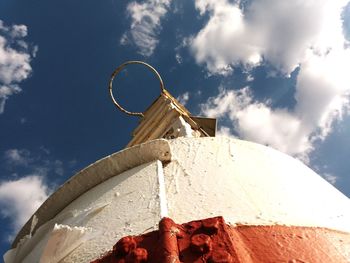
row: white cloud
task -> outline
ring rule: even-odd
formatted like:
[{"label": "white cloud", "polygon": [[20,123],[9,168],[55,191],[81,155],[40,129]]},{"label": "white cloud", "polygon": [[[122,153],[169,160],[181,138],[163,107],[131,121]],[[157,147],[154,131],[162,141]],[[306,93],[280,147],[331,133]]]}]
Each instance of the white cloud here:
[{"label": "white cloud", "polygon": [[0,114],[4,113],[6,101],[9,97],[10,96],[18,93],[22,91],[21,88],[16,85],[9,85],[7,86],[4,85],[0,86]]},{"label": "white cloud", "polygon": [[[7,218],[11,219],[13,229],[11,229],[12,233],[16,233],[19,229],[30,217],[42,203],[46,200],[52,189],[56,187],[60,179],[56,176],[56,180],[50,180],[50,187],[45,183],[45,179],[55,175],[62,176],[65,174],[65,170],[66,164],[60,160],[51,158],[50,151],[43,147],[40,147],[39,151],[34,153],[26,149],[10,149],[4,152],[3,158],[5,160],[7,172],[11,175],[12,180],[0,181],[0,215]],[[76,163],[74,160],[68,164],[70,168],[74,167]]]},{"label": "white cloud", "polygon": [[121,44],[126,44],[131,41],[139,48],[139,53],[145,56],[149,56],[152,55],[159,41],[158,39],[158,35],[161,29],[161,18],[167,13],[171,0],[151,0],[140,3],[133,1],[127,5],[127,13],[131,16],[132,20],[131,26],[129,31],[122,36],[121,40]]},{"label": "white cloud", "polygon": [[57,175],[62,176],[64,175],[64,167],[63,162],[59,160],[55,160],[53,163],[54,165],[54,171]]},{"label": "white cloud", "polygon": [[335,185],[338,179],[338,177],[334,175],[330,174],[324,174],[323,177],[329,182],[334,185]]},{"label": "white cloud", "polygon": [[35,175],[30,175],[14,181],[5,181],[0,184],[0,209],[2,216],[11,218],[13,222],[14,231],[16,232],[19,228],[23,226],[24,224],[36,210],[47,198],[49,193],[49,190],[43,180],[43,177]]},{"label": "white cloud", "polygon": [[207,12],[211,15],[208,23],[194,37],[191,44],[191,48],[197,62],[205,64],[211,73],[226,74],[232,72],[232,67],[242,65],[248,68],[259,65],[263,59],[269,62],[284,74],[288,74],[307,58],[307,53],[311,50],[317,53],[324,53],[331,47],[343,45],[342,11],[348,0],[335,1],[331,0],[284,1],[278,0],[255,0],[243,11],[237,4],[233,4],[226,0],[196,0],[196,7],[202,16]]},{"label": "white cloud", "polygon": [[36,57],[39,50],[39,48],[36,44],[33,48],[32,53],[33,58],[35,58]]},{"label": "white cloud", "polygon": [[230,137],[232,138],[236,138],[236,136],[232,135],[231,130],[230,128],[225,126],[221,126],[217,132],[217,135],[222,136]]},{"label": "white cloud", "polygon": [[11,96],[22,91],[18,84],[27,78],[28,78],[32,70],[30,65],[31,57],[29,47],[23,39],[27,34],[27,27],[23,25],[4,26],[4,22],[0,20],[0,114],[4,112],[6,100]]},{"label": "white cloud", "polygon": [[178,64],[182,64],[183,60],[182,56],[178,53],[176,53],[175,58]]},{"label": "white cloud", "polygon": [[10,28],[10,33],[13,39],[14,38],[22,38],[26,36],[27,36],[27,27],[24,25],[13,25],[11,29]]},{"label": "white cloud", "polygon": [[246,78],[246,81],[249,82],[255,81],[254,80],[254,76],[250,74],[248,74]]},{"label": "white cloud", "polygon": [[181,104],[185,106],[187,103],[189,99],[189,92],[186,92],[180,95],[176,98]]},{"label": "white cloud", "polygon": [[[313,143],[317,140],[323,140],[331,129],[331,125],[335,120],[340,118],[343,104],[338,102],[342,100],[341,95],[336,94],[329,98],[329,104],[321,111],[315,110],[314,114],[310,114],[310,111],[304,111],[299,109],[304,105],[298,101],[293,112],[282,108],[272,109],[268,102],[260,102],[254,101],[250,89],[246,87],[239,90],[230,90],[220,89],[218,96],[210,98],[206,104],[203,104],[201,110],[203,114],[211,117],[228,118],[232,121],[232,127],[239,135],[242,138],[271,146],[279,150],[297,157],[307,162],[309,153],[313,150]],[[221,133],[228,135],[228,127],[223,127]],[[311,119],[315,120],[312,123]]]},{"label": "white cloud", "polygon": [[29,161],[30,163],[32,159],[30,156],[30,152],[28,150],[24,149],[10,149],[6,151],[5,152],[5,158],[9,164],[14,165],[28,165]]},{"label": "white cloud", "polygon": [[[284,109],[272,110],[267,103],[257,102],[253,100],[250,88],[246,87],[237,91],[220,89],[219,96],[210,98],[207,104],[202,105],[202,113],[211,117],[227,117],[231,120],[234,127],[238,134],[245,139],[257,142],[274,147],[284,152],[295,155],[310,151],[311,145],[308,139],[309,132],[303,129],[301,121],[291,113]],[[228,133],[227,126],[223,130],[224,135]]]},{"label": "white cloud", "polygon": [[55,174],[61,176],[63,176],[65,172],[65,164],[60,160],[50,158],[50,152],[43,147],[40,148],[41,154],[33,153],[26,149],[15,149],[17,148],[6,150],[4,153],[4,159],[6,160],[7,168],[12,171],[16,171],[19,166],[26,167],[26,174],[34,174],[39,175],[44,177],[50,174]]},{"label": "white cloud", "polygon": [[260,65],[262,61],[268,61],[275,69],[274,75],[281,73],[288,77],[290,73],[299,67],[297,78],[295,98],[296,103],[293,109],[273,108],[266,102],[254,101],[250,88],[244,88],[236,91],[221,89],[217,97],[211,98],[207,104],[202,106],[203,113],[211,115],[228,116],[232,122],[232,126],[238,133],[243,138],[272,146],[287,153],[307,159],[308,154],[312,151],[315,141],[322,140],[331,132],[334,122],[341,119],[344,114],[349,112],[350,78],[348,71],[350,67],[350,53],[349,44],[343,35],[342,20],[342,10],[348,1],[314,0],[303,1],[255,0],[243,12],[240,7],[225,0],[216,1],[206,0],[198,0],[195,4],[201,15],[210,12],[210,19],[204,27],[193,39],[191,43],[191,48],[198,63],[203,63],[212,74],[226,74],[231,72],[235,66],[244,66],[249,75],[251,68]]},{"label": "white cloud", "polygon": [[228,74],[232,71],[232,66],[236,66],[243,62],[247,67],[259,64],[261,57],[259,51],[259,47],[255,44],[246,39],[246,35],[248,35],[243,15],[238,6],[231,4],[225,0],[212,1],[208,0],[196,0],[196,6],[199,10],[201,15],[203,15],[208,11],[210,14],[210,19],[203,29],[192,39],[190,46],[194,54],[196,61],[201,64],[204,63],[211,73]]}]

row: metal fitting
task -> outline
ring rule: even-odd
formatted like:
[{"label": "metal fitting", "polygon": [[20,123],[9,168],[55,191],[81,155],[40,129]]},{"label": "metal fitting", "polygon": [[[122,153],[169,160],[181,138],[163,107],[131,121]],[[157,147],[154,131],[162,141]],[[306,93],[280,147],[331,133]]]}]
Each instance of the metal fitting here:
[{"label": "metal fitting", "polygon": [[210,218],[202,221],[202,226],[206,233],[210,234],[214,234],[218,232],[219,227],[220,223],[218,219],[216,218]]},{"label": "metal fitting", "polygon": [[191,237],[191,249],[195,252],[202,254],[204,254],[210,251],[211,249],[212,242],[210,236],[209,236],[205,234],[196,234]]},{"label": "metal fitting", "polygon": [[136,248],[136,242],[132,236],[128,236],[121,238],[113,247],[113,251],[115,255],[126,255],[128,254]]}]

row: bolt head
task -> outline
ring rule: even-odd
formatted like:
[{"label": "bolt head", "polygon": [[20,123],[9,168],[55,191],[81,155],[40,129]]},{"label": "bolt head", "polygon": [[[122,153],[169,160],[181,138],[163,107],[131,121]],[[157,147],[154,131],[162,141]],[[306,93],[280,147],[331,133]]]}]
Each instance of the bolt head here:
[{"label": "bolt head", "polygon": [[209,234],[214,234],[218,232],[219,227],[220,223],[218,219],[216,218],[210,218],[202,221],[202,225],[205,231]]},{"label": "bolt head", "polygon": [[209,236],[205,234],[196,234],[191,237],[191,248],[194,252],[202,254],[204,254],[210,251],[212,246],[212,242],[210,236]]},{"label": "bolt head", "polygon": [[122,238],[114,245],[113,250],[113,252],[117,255],[126,255],[136,248],[136,242],[132,236],[127,236]]}]

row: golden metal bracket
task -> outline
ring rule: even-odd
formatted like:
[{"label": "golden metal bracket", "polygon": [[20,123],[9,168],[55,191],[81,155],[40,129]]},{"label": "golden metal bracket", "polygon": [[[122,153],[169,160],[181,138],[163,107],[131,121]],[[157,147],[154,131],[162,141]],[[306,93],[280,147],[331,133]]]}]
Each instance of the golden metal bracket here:
[{"label": "golden metal bracket", "polygon": [[122,64],[115,69],[111,76],[109,84],[109,92],[112,100],[115,106],[121,111],[129,115],[142,117],[145,115],[141,112],[132,112],[128,111],[121,106],[116,100],[113,94],[113,81],[117,74],[118,74],[127,66],[131,64],[139,64],[145,66],[153,72],[159,80],[160,84],[161,93],[166,93],[166,92],[163,81],[160,75],[157,71],[157,70],[147,63],[140,61],[127,61]]}]

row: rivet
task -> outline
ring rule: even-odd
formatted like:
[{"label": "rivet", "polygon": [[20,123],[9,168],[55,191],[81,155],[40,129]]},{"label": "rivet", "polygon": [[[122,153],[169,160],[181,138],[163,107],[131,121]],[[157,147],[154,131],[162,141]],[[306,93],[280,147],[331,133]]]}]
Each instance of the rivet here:
[{"label": "rivet", "polygon": [[233,262],[232,257],[227,251],[223,250],[214,250],[212,253],[211,257],[209,258],[209,262],[212,263],[229,263]]},{"label": "rivet", "polygon": [[216,232],[218,231],[220,222],[219,221],[217,218],[210,218],[202,221],[202,225],[206,232],[210,234],[218,233]]},{"label": "rivet", "polygon": [[127,257],[126,263],[138,263],[147,262],[148,254],[146,249],[142,248],[135,248]]},{"label": "rivet", "polygon": [[122,238],[113,246],[113,250],[114,254],[119,255],[124,255],[128,254],[133,250],[136,248],[136,242],[132,236],[127,236]]},{"label": "rivet", "polygon": [[196,234],[191,237],[191,247],[195,252],[199,253],[204,254],[210,251],[211,249],[211,239],[208,235],[204,234]]}]

